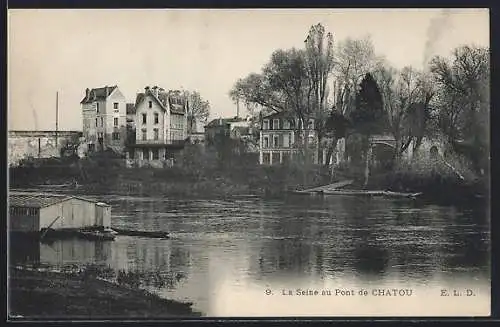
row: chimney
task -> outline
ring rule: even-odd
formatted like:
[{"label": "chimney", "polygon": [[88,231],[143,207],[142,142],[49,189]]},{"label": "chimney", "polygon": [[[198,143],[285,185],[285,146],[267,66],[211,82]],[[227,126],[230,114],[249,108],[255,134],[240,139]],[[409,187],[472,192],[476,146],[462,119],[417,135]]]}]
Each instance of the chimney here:
[{"label": "chimney", "polygon": [[109,88],[106,84],[105,89],[105,96],[107,97],[109,94]]},{"label": "chimney", "polygon": [[88,88],[86,88],[86,95],[85,97],[88,101],[90,94],[90,89]]},{"label": "chimney", "polygon": [[158,86],[155,86],[151,89],[153,90],[153,95],[154,93],[155,97],[158,97]]},{"label": "chimney", "polygon": [[149,85],[148,87],[147,85],[145,88],[145,93],[149,93],[148,92],[150,89]]}]

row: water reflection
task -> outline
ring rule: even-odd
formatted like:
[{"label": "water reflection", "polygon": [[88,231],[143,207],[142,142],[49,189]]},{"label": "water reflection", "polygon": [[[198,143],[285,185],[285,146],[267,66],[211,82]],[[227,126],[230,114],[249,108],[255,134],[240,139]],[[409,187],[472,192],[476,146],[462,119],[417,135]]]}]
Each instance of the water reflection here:
[{"label": "water reflection", "polygon": [[[352,197],[316,198],[301,197],[270,201],[256,200],[181,200],[109,197],[106,201],[113,205],[113,225],[117,227],[170,231],[173,238],[167,240],[148,239],[133,237],[119,237],[113,242],[96,243],[81,240],[59,241],[51,245],[39,245],[39,260],[51,264],[94,262],[129,271],[179,276],[176,283],[153,287],[161,294],[167,297],[194,302],[194,307],[208,315],[226,314],[221,303],[231,306],[238,302],[241,306],[248,292],[262,292],[266,288],[346,285],[352,287],[363,285],[409,285],[433,289],[460,278],[480,281],[480,289],[489,289],[489,223],[484,213],[471,210],[420,204],[406,200],[369,199]],[[268,303],[268,310],[280,311],[276,304]],[[231,298],[234,303],[223,302],[221,295]],[[483,301],[489,301],[489,294],[484,292]]]}]

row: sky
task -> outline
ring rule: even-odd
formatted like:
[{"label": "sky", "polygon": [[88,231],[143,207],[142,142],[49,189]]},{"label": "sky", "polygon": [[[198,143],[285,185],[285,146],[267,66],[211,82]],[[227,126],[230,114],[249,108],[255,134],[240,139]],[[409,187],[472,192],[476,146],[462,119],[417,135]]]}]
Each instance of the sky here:
[{"label": "sky", "polygon": [[275,49],[301,48],[311,25],[322,23],[326,30],[333,33],[334,41],[371,36],[377,54],[383,56],[397,69],[409,65],[421,69],[426,58],[436,55],[450,56],[452,49],[465,43],[489,47],[489,10],[464,8],[447,10],[433,9],[294,9],[280,10],[276,9],[190,10],[185,9],[111,10],[8,10],[8,130],[55,130],[56,112],[56,92],[59,99],[59,130],[82,130],[80,102],[87,88],[117,85],[129,102],[134,102],[137,93],[143,91],[145,86],[157,85],[167,89],[197,90],[211,105],[211,118],[236,116],[236,107],[227,94],[236,81],[253,72],[259,72]]}]

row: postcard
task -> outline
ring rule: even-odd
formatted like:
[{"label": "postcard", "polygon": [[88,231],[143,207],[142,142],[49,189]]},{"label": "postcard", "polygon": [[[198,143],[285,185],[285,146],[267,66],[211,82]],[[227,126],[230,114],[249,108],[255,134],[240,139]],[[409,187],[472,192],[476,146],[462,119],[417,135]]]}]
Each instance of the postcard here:
[{"label": "postcard", "polygon": [[491,308],[490,243],[490,147],[489,143],[490,81],[489,11],[485,9],[368,9],[326,8],[318,9],[60,9],[9,9],[8,14],[8,133],[9,191],[8,311],[10,320],[52,320],[165,319],[176,317],[489,317]]}]

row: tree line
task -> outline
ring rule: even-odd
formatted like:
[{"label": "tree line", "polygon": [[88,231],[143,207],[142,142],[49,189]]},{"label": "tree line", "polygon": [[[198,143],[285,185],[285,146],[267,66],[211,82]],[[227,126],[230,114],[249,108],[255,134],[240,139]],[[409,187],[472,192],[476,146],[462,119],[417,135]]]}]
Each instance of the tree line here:
[{"label": "tree line", "polygon": [[260,72],[251,74],[236,81],[228,95],[235,101],[242,101],[247,104],[261,106],[265,113],[285,111],[303,123],[297,125],[295,133],[298,146],[305,155],[309,150],[309,142],[303,142],[309,126],[306,122],[313,118],[316,122],[313,127],[318,137],[317,151],[328,150],[328,159],[333,152],[339,140],[355,133],[361,136],[365,159],[369,154],[369,136],[379,133],[390,133],[396,141],[395,159],[410,149],[416,154],[425,136],[443,135],[452,150],[466,157],[477,171],[486,169],[489,147],[489,81],[490,75],[489,62],[490,48],[464,45],[454,49],[450,57],[436,56],[427,62],[421,70],[408,66],[397,70],[384,57],[377,55],[371,38],[335,40],[332,33],[326,31],[322,24],[312,25],[301,48],[281,49],[275,50]]}]

